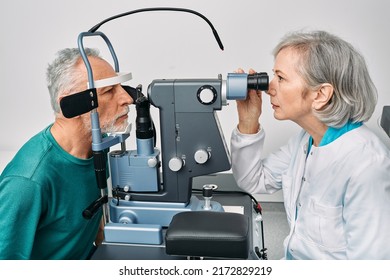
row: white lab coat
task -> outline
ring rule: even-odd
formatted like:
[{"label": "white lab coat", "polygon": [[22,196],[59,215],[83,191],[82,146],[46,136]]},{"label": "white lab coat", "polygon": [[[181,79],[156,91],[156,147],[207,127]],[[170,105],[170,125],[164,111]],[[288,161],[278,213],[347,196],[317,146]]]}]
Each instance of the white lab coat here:
[{"label": "white lab coat", "polygon": [[262,159],[265,134],[263,130],[253,135],[243,135],[236,129],[232,132],[231,144],[232,166],[233,174],[239,187],[251,193],[272,193],[283,188],[284,203],[290,228],[290,232],[284,241],[285,255],[296,259],[390,259],[390,152],[373,132],[363,125],[344,134],[332,142],[322,147],[311,147],[310,155],[306,156],[309,136],[304,130],[284,146],[266,158]]}]

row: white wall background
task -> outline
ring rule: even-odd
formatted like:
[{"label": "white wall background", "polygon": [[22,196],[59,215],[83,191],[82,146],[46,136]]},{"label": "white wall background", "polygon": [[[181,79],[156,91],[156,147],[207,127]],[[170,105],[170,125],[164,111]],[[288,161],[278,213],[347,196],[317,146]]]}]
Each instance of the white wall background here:
[{"label": "white wall background", "polygon": [[[289,0],[269,1],[255,0],[225,1],[193,0],[189,1],[127,0],[106,1],[100,0],[74,0],[60,1],[40,0],[30,1],[15,0],[0,2],[0,131],[0,172],[22,144],[53,121],[45,77],[46,67],[58,50],[67,47],[77,47],[77,35],[106,18],[123,12],[146,7],[167,6],[193,9],[207,16],[218,31],[226,50],[220,51],[208,25],[198,17],[190,14],[170,12],[155,12],[132,15],[104,25],[100,30],[109,37],[118,56],[121,70],[130,70],[133,74],[132,86],[143,84],[145,93],[148,85],[153,79],[168,78],[216,78],[219,73],[225,76],[239,67],[247,69],[252,67],[258,71],[267,71],[272,78],[273,59],[271,55],[272,48],[286,32],[299,29],[323,29],[336,34],[350,42],[364,54],[379,94],[379,102],[373,117],[368,124],[390,148],[390,141],[377,123],[384,105],[390,105],[389,79],[390,51],[390,2],[386,0],[329,0],[325,1],[303,0]],[[273,117],[268,96],[265,96],[261,121],[268,134],[265,146],[267,154],[285,143],[289,137],[298,131],[299,127],[290,121],[276,121]],[[231,131],[237,122],[235,102],[231,101],[218,115],[228,144]],[[85,39],[85,47],[99,47],[106,58],[111,58],[100,37]],[[129,138],[127,148],[134,148],[134,138]],[[158,126],[157,112],[153,111],[155,121]],[[135,117],[133,108],[130,119]]]}]

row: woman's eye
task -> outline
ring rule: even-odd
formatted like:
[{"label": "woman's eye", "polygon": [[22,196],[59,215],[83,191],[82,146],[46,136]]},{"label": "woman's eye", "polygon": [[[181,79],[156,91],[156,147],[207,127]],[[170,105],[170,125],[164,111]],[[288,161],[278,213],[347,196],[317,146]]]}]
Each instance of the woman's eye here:
[{"label": "woman's eye", "polygon": [[280,82],[284,80],[284,78],[280,75],[276,73],[274,73],[274,77],[276,77],[278,82]]}]

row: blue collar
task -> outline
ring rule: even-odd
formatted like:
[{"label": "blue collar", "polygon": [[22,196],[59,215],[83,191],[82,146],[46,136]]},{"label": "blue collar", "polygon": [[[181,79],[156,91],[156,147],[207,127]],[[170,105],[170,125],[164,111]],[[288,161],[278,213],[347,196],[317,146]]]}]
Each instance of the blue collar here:
[{"label": "blue collar", "polygon": [[[319,147],[324,146],[334,141],[341,136],[346,133],[352,130],[361,126],[363,122],[351,123],[349,120],[345,125],[340,128],[328,127],[319,145]],[[310,151],[311,147],[313,143],[313,139],[310,135],[309,141],[308,154]]]}]

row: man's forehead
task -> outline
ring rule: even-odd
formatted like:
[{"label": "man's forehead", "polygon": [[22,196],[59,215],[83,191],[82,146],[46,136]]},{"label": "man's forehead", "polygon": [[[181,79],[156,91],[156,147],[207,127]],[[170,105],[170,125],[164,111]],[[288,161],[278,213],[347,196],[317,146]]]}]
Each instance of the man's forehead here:
[{"label": "man's forehead", "polygon": [[[93,83],[93,88],[99,88],[106,87],[118,84],[123,83],[132,79],[132,72],[116,72],[109,63],[105,60],[101,58],[93,57],[88,57],[91,64],[93,77],[97,79]],[[87,87],[90,88],[89,81],[87,81]]]}]

